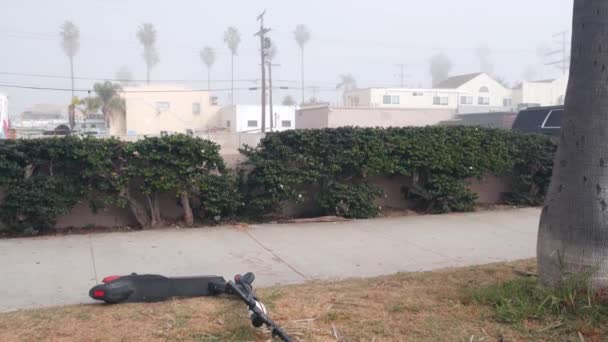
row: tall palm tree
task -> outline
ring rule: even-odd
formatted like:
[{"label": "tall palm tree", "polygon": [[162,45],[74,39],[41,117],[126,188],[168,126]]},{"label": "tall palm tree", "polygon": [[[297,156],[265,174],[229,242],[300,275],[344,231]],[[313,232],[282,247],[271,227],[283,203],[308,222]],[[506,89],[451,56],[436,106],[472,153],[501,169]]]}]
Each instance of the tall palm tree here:
[{"label": "tall palm tree", "polygon": [[142,56],[146,64],[147,74],[146,81],[147,79],[147,84],[150,84],[150,70],[158,64],[160,60],[158,52],[156,48],[157,36],[157,32],[155,28],[152,24],[148,23],[143,23],[140,27],[137,33],[138,38],[143,47],[143,51]]},{"label": "tall palm tree", "polygon": [[231,104],[234,104],[234,58],[238,53],[238,48],[241,42],[241,37],[239,31],[234,27],[229,27],[224,34],[224,41],[227,45],[231,53]]},{"label": "tall palm tree", "polygon": [[210,90],[211,89],[210,84],[210,75],[212,66],[215,64],[216,60],[216,55],[214,49],[206,45],[200,53],[200,57],[204,64],[205,64],[207,68],[208,84],[208,88],[206,89]]},{"label": "tall palm tree", "polygon": [[70,66],[71,88],[71,99],[69,109],[69,121],[72,130],[75,125],[75,106],[77,101],[75,98],[74,73],[74,58],[79,51],[80,47],[80,32],[77,26],[70,21],[66,21],[60,28],[60,34],[62,39],[61,44],[63,50],[69,60]]},{"label": "tall palm tree", "polygon": [[311,39],[311,33],[309,29],[304,25],[298,25],[294,31],[294,35],[295,39],[301,50],[301,78],[302,104],[305,100],[305,74],[304,70],[305,65],[304,60],[304,49],[306,45]]},{"label": "tall palm tree", "polygon": [[608,289],[608,88],[606,84],[608,61],[607,48],[601,39],[608,30],[608,8],[605,0],[574,0],[572,58],[560,142],[555,162],[552,180],[542,213],[539,232],[537,253],[540,279],[543,284],[559,286],[562,278],[566,274],[588,270],[594,271],[590,282],[594,287]]}]

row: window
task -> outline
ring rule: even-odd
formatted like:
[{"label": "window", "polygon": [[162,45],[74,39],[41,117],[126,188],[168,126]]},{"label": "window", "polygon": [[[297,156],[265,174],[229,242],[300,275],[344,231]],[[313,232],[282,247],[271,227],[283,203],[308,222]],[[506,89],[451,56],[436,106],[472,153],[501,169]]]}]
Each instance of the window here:
[{"label": "window", "polygon": [[508,98],[504,98],[506,99],[503,99],[503,107],[512,107],[512,99]]},{"label": "window", "polygon": [[399,96],[385,95],[383,97],[383,104],[388,105],[392,105],[390,104],[396,105],[400,104],[400,98]]},{"label": "window", "polygon": [[256,120],[248,120],[247,123],[247,127],[252,128],[258,127],[258,121]]},{"label": "window", "polygon": [[413,92],[412,96],[413,95],[415,97],[419,97],[424,96],[424,93],[422,92]]},{"label": "window", "polygon": [[291,128],[292,126],[291,120],[282,120],[282,124],[281,122],[282,128]]},{"label": "window", "polygon": [[228,120],[226,122],[226,127],[229,128],[231,127],[231,122],[232,121]]},{"label": "window", "polygon": [[480,96],[478,99],[478,105],[490,105],[490,99],[491,98],[487,97]]},{"label": "window", "polygon": [[164,112],[170,110],[171,107],[170,102],[156,102],[156,110],[159,112]]},{"label": "window", "polygon": [[544,123],[543,122],[542,128],[554,129],[558,129],[561,127],[563,114],[564,110],[552,110],[547,116]]},{"label": "window", "polygon": [[81,126],[82,129],[86,129],[86,125],[84,122]]},{"label": "window", "polygon": [[91,127],[92,128],[96,128],[96,124],[91,124],[90,128]]},{"label": "window", "polygon": [[195,115],[199,115],[201,112],[201,104],[197,102],[192,104],[192,113]]},{"label": "window", "polygon": [[218,104],[218,97],[216,96],[212,96],[214,97],[210,97],[210,104],[213,106],[217,106]]},{"label": "window", "polygon": [[490,93],[489,88],[485,86],[484,86],[479,89],[479,93]]},{"label": "window", "polygon": [[471,96],[461,96],[461,105],[473,105],[473,97]]},{"label": "window", "polygon": [[449,98],[444,96],[434,96],[433,101],[433,105],[448,105],[449,103]]}]

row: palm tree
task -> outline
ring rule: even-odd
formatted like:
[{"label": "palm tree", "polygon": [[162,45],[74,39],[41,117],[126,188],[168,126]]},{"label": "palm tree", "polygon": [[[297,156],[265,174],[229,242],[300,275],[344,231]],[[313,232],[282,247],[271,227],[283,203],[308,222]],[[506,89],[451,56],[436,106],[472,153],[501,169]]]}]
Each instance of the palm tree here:
[{"label": "palm tree", "polygon": [[438,53],[430,58],[430,72],[432,80],[432,86],[434,87],[448,78],[452,67],[452,63],[448,56],[443,53]]},{"label": "palm tree", "polygon": [[305,83],[304,78],[305,74],[304,69],[305,64],[304,63],[304,49],[306,45],[311,39],[311,33],[309,29],[304,25],[298,25],[294,31],[294,35],[295,39],[301,50],[301,74],[302,100],[302,104],[305,100]]},{"label": "palm tree", "polygon": [[603,37],[608,29],[608,13],[605,0],[574,0],[572,57],[561,136],[554,167],[552,180],[542,213],[539,232],[537,253],[540,281],[546,285],[560,285],[564,275],[590,270],[594,272],[590,280],[595,288],[608,289],[608,125],[606,119],[608,115],[608,90],[606,83],[608,56],[605,52],[607,48],[599,37]]},{"label": "palm tree", "polygon": [[88,97],[84,98],[79,101],[80,106],[79,108],[83,113],[85,117],[87,117],[98,112],[102,105],[101,101],[99,97]]},{"label": "palm tree", "polygon": [[130,69],[126,66],[122,66],[118,70],[115,75],[116,80],[124,87],[127,87],[135,84],[133,75]]},{"label": "palm tree", "polygon": [[287,95],[283,98],[282,105],[287,106],[294,106],[297,104],[291,95]]},{"label": "palm tree", "polygon": [[101,106],[101,110],[103,115],[106,122],[106,126],[110,128],[110,122],[113,117],[115,113],[126,113],[126,108],[124,100],[118,95],[122,91],[122,87],[118,84],[107,81],[103,83],[96,83],[94,86],[94,90],[99,99]]},{"label": "palm tree", "polygon": [[341,81],[337,84],[336,89],[342,89],[346,92],[352,90],[357,89],[357,82],[355,78],[352,74],[348,73],[349,74],[343,74],[339,76]]},{"label": "palm tree", "polygon": [[156,48],[157,32],[153,25],[149,23],[143,23],[140,27],[137,33],[138,38],[143,47],[143,51],[142,56],[146,64],[147,72],[147,76],[146,78],[148,86],[150,83],[150,70],[157,65],[160,60],[158,52]]},{"label": "palm tree", "polygon": [[200,53],[200,57],[204,64],[206,65],[207,69],[208,82],[208,86],[207,90],[211,90],[210,83],[210,72],[213,65],[215,64],[216,60],[216,55],[214,49],[206,45]]},{"label": "palm tree", "polygon": [[231,53],[231,104],[234,104],[234,58],[238,53],[238,48],[241,42],[241,37],[239,31],[234,27],[229,27],[224,34],[224,41],[227,45]]},{"label": "palm tree", "polygon": [[79,51],[80,47],[80,32],[77,26],[70,21],[66,21],[60,28],[60,33],[62,40],[61,45],[64,52],[69,60],[70,66],[71,88],[71,99],[69,109],[69,121],[72,130],[75,125],[75,109],[76,101],[75,97],[74,74],[74,58]]}]

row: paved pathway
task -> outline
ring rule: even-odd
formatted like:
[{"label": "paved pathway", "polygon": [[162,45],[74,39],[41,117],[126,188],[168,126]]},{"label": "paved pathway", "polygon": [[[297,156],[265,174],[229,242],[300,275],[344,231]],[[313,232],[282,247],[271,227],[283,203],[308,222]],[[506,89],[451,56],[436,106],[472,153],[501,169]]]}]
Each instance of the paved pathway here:
[{"label": "paved pathway", "polygon": [[0,240],[0,311],[46,306],[73,304],[90,302],[87,296],[88,289],[107,275],[137,273],[154,273],[173,276],[214,274],[230,277],[234,274],[249,271],[256,272],[258,286],[298,283],[316,279],[337,279],[351,277],[368,277],[406,271],[421,271],[456,266],[472,265],[514,260],[534,257],[539,209],[523,209],[480,213],[392,218],[347,222],[274,225],[255,225],[245,230],[227,227],[184,230],[165,230],[71,236]]}]

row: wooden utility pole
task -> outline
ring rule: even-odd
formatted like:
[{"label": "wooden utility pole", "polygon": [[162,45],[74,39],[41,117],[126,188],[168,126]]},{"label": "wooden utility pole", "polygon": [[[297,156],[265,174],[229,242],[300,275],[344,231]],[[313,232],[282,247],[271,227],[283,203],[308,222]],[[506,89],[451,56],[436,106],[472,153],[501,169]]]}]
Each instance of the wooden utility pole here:
[{"label": "wooden utility pole", "polygon": [[261,53],[262,90],[261,98],[262,98],[261,128],[261,132],[265,134],[266,128],[266,74],[265,70],[266,66],[266,54],[269,43],[265,36],[270,30],[264,27],[264,17],[266,12],[265,10],[258,16],[257,20],[260,21],[260,30],[254,35],[260,37],[260,41],[261,47],[260,49]]}]

